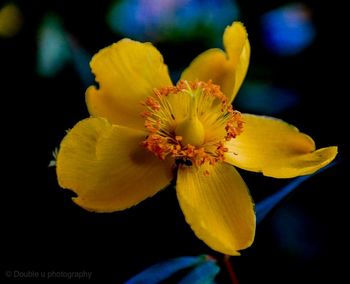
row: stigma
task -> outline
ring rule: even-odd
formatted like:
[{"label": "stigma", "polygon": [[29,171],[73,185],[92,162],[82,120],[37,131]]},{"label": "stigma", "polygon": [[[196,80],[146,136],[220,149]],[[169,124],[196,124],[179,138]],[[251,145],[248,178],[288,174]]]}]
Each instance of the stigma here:
[{"label": "stigma", "polygon": [[187,165],[201,166],[205,163],[213,164],[224,160],[224,154],[228,150],[225,146],[225,142],[233,139],[243,131],[243,121],[241,115],[238,111],[233,110],[232,106],[228,103],[227,98],[221,91],[219,86],[214,84],[210,81],[206,82],[198,81],[193,82],[189,81],[181,80],[176,86],[166,87],[159,89],[154,89],[152,94],[142,103],[146,110],[141,114],[145,119],[145,127],[148,134],[144,141],[140,144],[159,158],[163,160],[170,156],[177,161],[187,161]]}]

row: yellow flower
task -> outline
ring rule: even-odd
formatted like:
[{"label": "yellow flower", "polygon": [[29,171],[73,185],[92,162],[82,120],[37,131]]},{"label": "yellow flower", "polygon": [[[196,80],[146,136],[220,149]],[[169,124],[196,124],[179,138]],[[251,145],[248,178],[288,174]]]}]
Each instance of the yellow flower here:
[{"label": "yellow flower", "polygon": [[92,58],[91,67],[100,88],[92,86],[86,90],[86,101],[91,117],[77,123],[62,141],[57,159],[57,173],[60,186],[75,191],[78,196],[72,200],[89,211],[108,212],[126,209],[155,194],[170,183],[175,173],[177,195],[183,214],[197,236],[213,249],[228,255],[239,255],[238,251],[252,245],[255,232],[255,219],[254,206],[245,183],[233,166],[278,178],[287,178],[313,173],[333,160],[337,152],[336,146],[315,150],[314,140],[294,127],[278,119],[241,113],[232,109],[231,104],[246,74],[249,62],[250,48],[246,31],[241,23],[236,22],[226,28],[223,38],[225,50],[211,49],[198,56],[183,73],[177,85],[173,86],[161,54],[150,44],[124,39],[102,50]]}]

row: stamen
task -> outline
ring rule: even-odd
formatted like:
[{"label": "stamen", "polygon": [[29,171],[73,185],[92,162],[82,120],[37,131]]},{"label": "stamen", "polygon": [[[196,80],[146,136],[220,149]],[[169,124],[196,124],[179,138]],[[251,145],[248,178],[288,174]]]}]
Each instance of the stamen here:
[{"label": "stamen", "polygon": [[149,133],[147,137],[142,143],[143,146],[159,158],[163,160],[169,156],[185,165],[191,165],[200,166],[206,163],[213,165],[220,161],[224,161],[225,154],[228,150],[225,146],[225,142],[235,138],[243,131],[243,120],[240,113],[232,109],[232,106],[228,103],[227,98],[221,91],[219,86],[214,84],[210,81],[206,82],[198,81],[190,81],[180,80],[176,86],[165,87],[160,89],[154,89],[153,95],[147,98],[143,103],[145,110],[141,115],[145,118],[145,127]]}]

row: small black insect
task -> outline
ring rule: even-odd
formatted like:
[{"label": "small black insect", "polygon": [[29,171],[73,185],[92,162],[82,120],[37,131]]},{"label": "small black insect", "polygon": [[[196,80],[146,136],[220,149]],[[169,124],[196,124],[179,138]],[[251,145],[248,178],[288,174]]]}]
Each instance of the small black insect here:
[{"label": "small black insect", "polygon": [[180,165],[192,166],[192,161],[189,159],[183,158],[179,158],[175,160],[175,162],[177,166]]}]

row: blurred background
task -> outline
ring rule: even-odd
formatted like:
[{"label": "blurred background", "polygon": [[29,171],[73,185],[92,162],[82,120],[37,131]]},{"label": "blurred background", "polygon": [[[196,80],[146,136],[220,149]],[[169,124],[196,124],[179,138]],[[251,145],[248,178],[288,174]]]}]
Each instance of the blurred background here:
[{"label": "blurred background", "polygon": [[[69,128],[88,115],[84,99],[85,88],[95,82],[88,65],[92,55],[102,48],[125,37],[141,41],[151,41],[161,52],[175,82],[194,57],[208,48],[221,47],[224,28],[235,20],[242,21],[247,28],[252,48],[251,62],[248,73],[234,106],[239,111],[279,117],[297,126],[302,131],[312,136],[319,147],[339,145],[338,164],[303,183],[258,225],[256,239],[252,247],[242,252],[242,256],[233,258],[233,267],[240,283],[344,283],[341,279],[348,277],[343,258],[348,250],[347,235],[348,216],[345,173],[348,165],[347,116],[348,75],[346,70],[345,18],[341,16],[342,6],[335,1],[285,1],[181,0],[53,1],[0,1],[0,54],[1,70],[3,166],[2,189],[2,267],[4,271],[92,271],[91,279],[74,279],[70,282],[121,283],[152,264],[179,256],[208,254],[218,258],[220,266],[223,256],[211,250],[195,236],[185,221],[176,199],[175,188],[170,188],[126,211],[107,214],[88,213],[71,202],[72,192],[58,188],[54,167],[48,167],[53,157],[53,152]],[[241,171],[256,203],[288,184],[289,180],[279,180]],[[217,278],[217,283],[228,283],[228,272],[223,267]],[[2,274],[5,281],[15,280]]]}]

